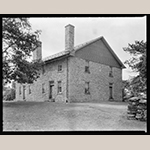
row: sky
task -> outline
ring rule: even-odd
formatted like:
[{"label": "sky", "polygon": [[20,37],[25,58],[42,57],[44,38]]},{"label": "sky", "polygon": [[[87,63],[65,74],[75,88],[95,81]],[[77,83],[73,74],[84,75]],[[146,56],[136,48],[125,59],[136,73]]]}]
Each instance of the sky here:
[{"label": "sky", "polygon": [[[62,51],[65,50],[65,26],[69,24],[71,24],[76,27],[75,28],[74,35],[75,33],[74,42],[74,46],[78,45],[96,38],[102,36],[104,37],[110,46],[122,62],[123,62],[131,57],[128,53],[123,51],[123,47],[127,47],[128,43],[133,44],[136,40],[141,41],[141,40],[146,41],[146,16],[144,17],[88,17],[84,18],[76,17],[69,18],[65,17],[61,18],[49,18],[51,17],[43,18],[30,18],[29,20],[32,26],[33,31],[36,30],[40,30],[42,31],[40,37],[40,39],[42,43],[42,58],[44,58],[54,54]],[[123,69],[122,79],[125,80],[129,79],[131,77],[136,75],[137,74],[133,73],[131,69],[126,65],[126,69]]]}]

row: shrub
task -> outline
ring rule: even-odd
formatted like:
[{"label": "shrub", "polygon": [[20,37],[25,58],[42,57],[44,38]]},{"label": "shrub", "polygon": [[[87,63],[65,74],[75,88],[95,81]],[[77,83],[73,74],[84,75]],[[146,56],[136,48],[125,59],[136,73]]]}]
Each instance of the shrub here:
[{"label": "shrub", "polygon": [[7,90],[4,95],[3,98],[4,96],[4,100],[9,101],[11,101],[15,99],[15,89],[9,89],[11,90]]}]

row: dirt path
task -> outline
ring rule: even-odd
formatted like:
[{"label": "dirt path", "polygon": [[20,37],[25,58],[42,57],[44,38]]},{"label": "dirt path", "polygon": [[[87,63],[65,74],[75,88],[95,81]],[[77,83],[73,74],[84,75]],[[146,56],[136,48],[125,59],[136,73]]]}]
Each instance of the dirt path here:
[{"label": "dirt path", "polygon": [[42,102],[15,102],[13,103],[4,103],[3,108],[3,117],[4,123],[3,130],[6,131],[33,131],[61,131],[72,130],[70,131],[79,130],[88,130],[86,131],[95,130],[101,131],[106,130],[112,130],[110,131],[117,130],[146,130],[146,122],[140,122],[136,120],[127,120],[126,111],[127,113],[127,105],[124,103],[87,103],[78,103],[64,104],[60,103]]}]

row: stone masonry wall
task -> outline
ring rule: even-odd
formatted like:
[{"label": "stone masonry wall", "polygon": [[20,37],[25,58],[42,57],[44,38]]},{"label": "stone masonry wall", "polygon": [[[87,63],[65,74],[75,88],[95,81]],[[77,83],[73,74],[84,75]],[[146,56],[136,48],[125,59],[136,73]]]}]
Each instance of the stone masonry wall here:
[{"label": "stone masonry wall", "polygon": [[[90,61],[89,61],[89,67],[90,73],[85,73],[85,67],[88,63],[86,60],[80,58],[74,57],[69,57],[68,67],[69,67],[68,91],[69,97],[68,101],[71,102],[92,102],[108,101],[109,99],[109,83],[113,83],[113,97],[115,101],[122,101],[122,73],[121,69],[113,67],[113,77],[109,77],[110,67],[106,65],[104,65]],[[50,63],[45,66],[45,72],[43,75],[41,72],[41,77],[37,79],[34,83],[30,85],[31,90],[31,94],[29,94],[29,85],[26,85],[25,96],[25,100],[28,101],[48,101],[49,99],[49,81],[53,80],[54,82],[53,93],[53,98],[57,101],[65,102],[66,101],[66,97],[67,83],[66,85],[67,79],[67,64],[66,59],[63,59]],[[22,85],[18,84],[16,84],[16,100],[20,100],[23,101],[23,89]],[[85,94],[85,82],[89,82],[90,92],[90,94]],[[62,81],[62,93],[58,94],[57,90],[58,86],[58,81]],[[63,72],[58,72],[58,64],[62,64],[63,68]],[[44,89],[45,93],[42,93],[42,85],[44,82]],[[19,94],[19,88],[21,85],[21,94]]]},{"label": "stone masonry wall", "polygon": [[[90,73],[85,73],[85,64],[86,66],[88,62],[86,60],[79,58],[75,57],[71,57],[69,60],[69,96],[70,102],[92,102],[108,101],[109,99],[109,83],[113,83],[113,97],[115,101],[122,101],[122,73],[121,69],[113,67],[113,78],[111,77],[109,77],[110,67],[106,65],[104,65],[90,61],[89,60],[89,65]],[[90,82],[90,94],[85,94],[85,82]]]},{"label": "stone masonry wall", "polygon": [[[46,64],[45,67],[45,72],[43,75],[41,71],[41,76],[34,83],[30,85],[31,87],[31,94],[29,94],[29,85],[26,84],[25,97],[26,97],[25,100],[28,101],[48,101],[49,99],[49,81],[54,81],[53,92],[53,97],[55,100],[56,101],[66,101],[66,59],[62,59],[51,63]],[[23,101],[23,89],[22,85],[18,84],[16,84],[16,100],[19,101],[17,100]],[[58,81],[61,81],[62,83],[62,93],[60,94],[58,94]],[[63,68],[61,72],[58,72],[58,66],[59,64],[62,65],[62,69]],[[42,85],[44,82],[44,89],[45,93],[42,93]],[[21,94],[19,94],[19,88],[21,85]]]}]

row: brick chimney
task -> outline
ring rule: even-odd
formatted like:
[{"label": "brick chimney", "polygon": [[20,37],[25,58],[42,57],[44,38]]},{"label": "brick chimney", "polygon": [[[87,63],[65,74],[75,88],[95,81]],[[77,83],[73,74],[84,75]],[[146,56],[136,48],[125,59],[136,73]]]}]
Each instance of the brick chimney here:
[{"label": "brick chimney", "polygon": [[69,50],[69,51],[73,49],[74,47],[74,26],[69,24],[65,26],[65,50]]},{"label": "brick chimney", "polygon": [[38,46],[33,52],[33,61],[42,60],[42,42],[40,41],[38,42]]}]

